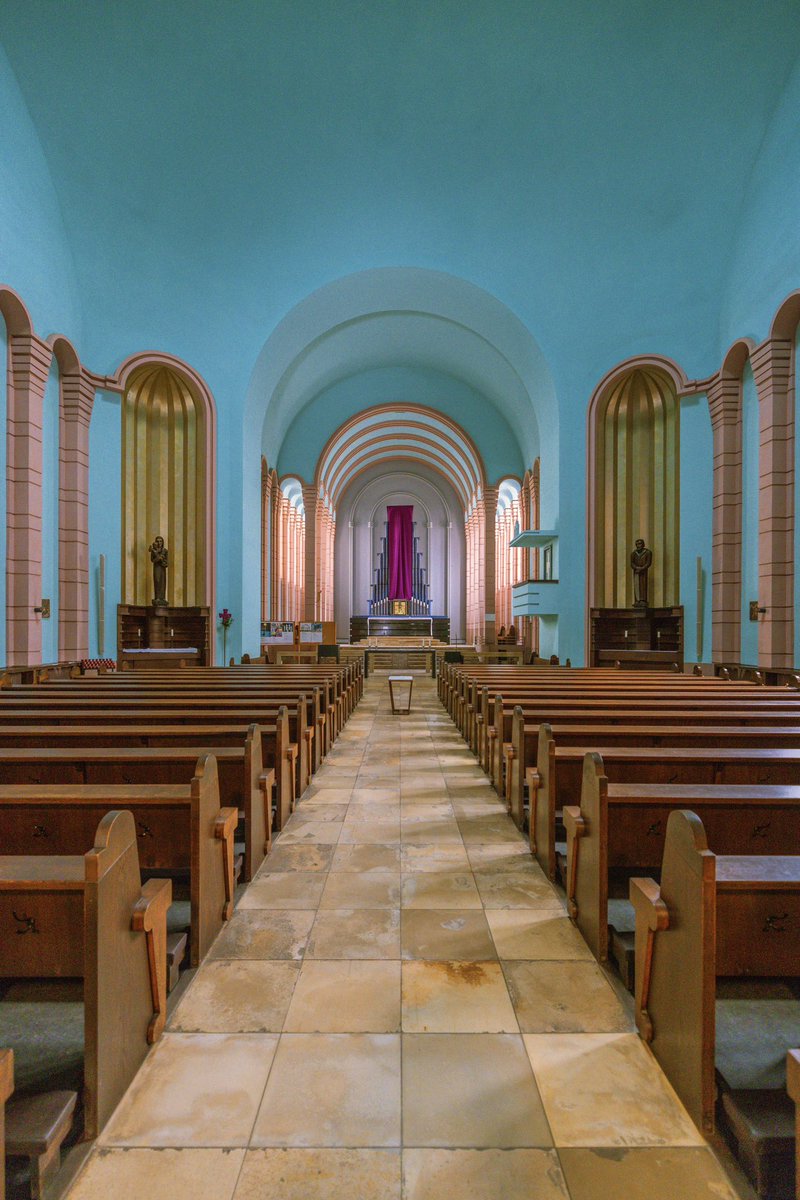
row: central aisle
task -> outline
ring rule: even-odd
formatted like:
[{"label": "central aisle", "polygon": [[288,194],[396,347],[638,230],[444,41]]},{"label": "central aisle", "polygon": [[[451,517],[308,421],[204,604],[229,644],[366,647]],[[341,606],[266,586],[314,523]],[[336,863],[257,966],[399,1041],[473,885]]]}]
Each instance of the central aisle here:
[{"label": "central aisle", "polygon": [[361,703],[185,995],[70,1195],[71,1200],[96,1200],[117,1193],[139,1200],[474,1200],[736,1200],[729,1184],[632,1028],[627,1011],[564,914],[562,905],[438,701],[432,680],[416,677],[412,715],[391,716],[386,678],[372,677]]}]

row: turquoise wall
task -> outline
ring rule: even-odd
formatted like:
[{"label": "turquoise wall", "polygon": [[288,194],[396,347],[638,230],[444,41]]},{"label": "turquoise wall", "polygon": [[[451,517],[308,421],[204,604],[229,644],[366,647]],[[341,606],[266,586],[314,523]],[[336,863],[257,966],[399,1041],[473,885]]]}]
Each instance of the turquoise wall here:
[{"label": "turquoise wall", "polygon": [[[567,581],[558,652],[583,660],[585,580],[585,414],[590,395],[609,367],[634,354],[663,353],[699,379],[717,370],[723,348],[743,333],[762,338],[779,300],[800,283],[798,210],[800,77],[796,65],[800,11],[794,0],[704,0],[656,6],[640,0],[518,2],[386,0],[382,5],[254,2],[222,7],[214,0],[141,0],[134,6],[87,0],[76,6],[31,0],[0,10],[0,95],[6,115],[0,167],[0,277],[22,294],[40,333],[66,333],[92,370],[111,372],[131,353],[153,348],[184,358],[205,377],[219,407],[217,598],[235,613],[231,649],[255,649],[258,628],[259,468],[263,414],[243,429],[246,392],[260,349],[288,312],[324,284],[375,266],[411,266],[451,273],[495,295],[532,332],[550,367],[560,410],[560,485],[556,504],[561,578]],[[284,446],[266,447],[270,462],[314,462],[334,417],[299,413]],[[501,474],[513,469],[525,430],[504,430],[487,408],[475,440]],[[109,513],[119,498],[117,472],[94,460],[92,486],[96,509]],[[111,530],[93,519],[91,555],[107,548]],[[401,345],[386,369],[403,362]]]},{"label": "turquoise wall", "polygon": [[[713,438],[707,399],[703,395],[683,398],[680,408],[680,602],[684,608],[684,627],[685,661],[712,661],[712,525],[713,475],[710,467],[713,451]],[[698,651],[697,557],[702,558],[702,644]]]},{"label": "turquoise wall", "polygon": [[[796,426],[795,439],[794,555],[794,666],[800,669],[800,431]],[[800,414],[800,371],[795,369],[795,414]],[[800,326],[795,336],[795,363],[800,362]]]},{"label": "turquoise wall", "polygon": [[748,361],[744,369],[742,383],[742,540],[741,563],[741,662],[758,664],[758,623],[749,620],[749,601],[759,599],[758,582],[758,504],[759,482],[759,427],[758,398],[752,370]]},{"label": "turquoise wall", "polygon": [[119,396],[98,391],[95,400],[90,425],[89,448],[91,465],[89,496],[89,656],[94,657],[99,654],[97,624],[99,555],[106,554],[106,588],[104,657],[116,657],[116,634],[117,606],[121,600],[121,500],[122,496],[121,449],[121,402]]},{"label": "turquoise wall", "polygon": [[[452,418],[470,435],[481,450],[488,482],[497,482],[506,474],[515,473],[521,480],[525,470],[517,442],[507,422],[486,398],[460,380],[437,371],[405,366],[368,371],[338,382],[322,392],[298,414],[289,429],[282,445],[277,466],[280,475],[297,474],[307,482],[313,480],[320,451],[328,439],[341,424],[366,408],[389,402],[403,402],[424,405],[435,409]],[[268,453],[270,447],[263,447],[269,466],[274,465]]]},{"label": "turquoise wall", "polygon": [[49,620],[42,620],[42,662],[59,662],[58,616],[59,612],[58,564],[59,542],[58,500],[59,496],[59,372],[57,364],[53,359],[43,400],[42,455],[43,459],[42,492],[42,597],[50,599],[51,613]]}]

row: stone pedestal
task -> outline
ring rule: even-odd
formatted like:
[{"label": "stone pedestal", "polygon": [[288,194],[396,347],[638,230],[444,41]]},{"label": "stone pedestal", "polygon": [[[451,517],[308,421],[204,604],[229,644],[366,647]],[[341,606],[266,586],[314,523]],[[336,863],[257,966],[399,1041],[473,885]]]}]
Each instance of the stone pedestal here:
[{"label": "stone pedestal", "polygon": [[167,634],[168,624],[168,610],[167,606],[154,603],[147,611],[146,621],[147,631],[147,647],[154,649],[162,649],[168,646]]}]

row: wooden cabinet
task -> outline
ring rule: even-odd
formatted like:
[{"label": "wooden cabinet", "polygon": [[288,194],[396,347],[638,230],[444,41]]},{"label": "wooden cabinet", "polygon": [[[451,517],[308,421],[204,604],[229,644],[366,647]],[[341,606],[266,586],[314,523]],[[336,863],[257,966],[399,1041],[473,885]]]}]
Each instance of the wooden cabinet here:
[{"label": "wooden cabinet", "polygon": [[683,637],[683,606],[668,608],[638,609],[591,609],[590,614],[590,666],[612,666],[618,661],[626,668],[671,670],[675,662],[683,671],[684,660]]},{"label": "wooden cabinet", "polygon": [[118,605],[117,648],[118,665],[157,667],[174,666],[183,659],[187,664],[206,666],[210,665],[210,608],[206,606],[153,608],[152,606]]}]

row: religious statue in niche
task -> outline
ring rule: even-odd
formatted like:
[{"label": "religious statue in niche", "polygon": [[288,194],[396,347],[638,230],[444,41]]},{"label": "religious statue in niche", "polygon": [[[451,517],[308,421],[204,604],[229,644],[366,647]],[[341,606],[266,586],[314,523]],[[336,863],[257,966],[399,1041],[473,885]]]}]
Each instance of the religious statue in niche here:
[{"label": "religious statue in niche", "polygon": [[648,573],[652,563],[652,550],[646,547],[644,539],[636,539],[634,550],[631,553],[631,565],[633,572],[634,596],[634,608],[648,608]]},{"label": "religious statue in niche", "polygon": [[153,605],[157,607],[165,607],[167,603],[166,592],[168,557],[168,552],[165,546],[163,537],[157,536],[149,547],[150,558],[153,565],[153,578],[154,592]]}]

